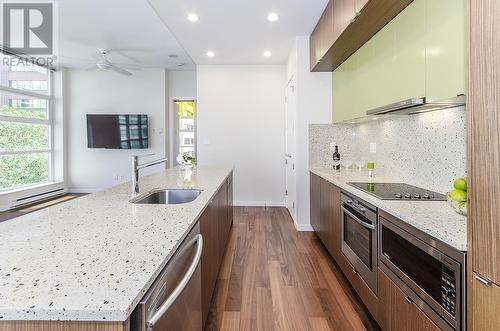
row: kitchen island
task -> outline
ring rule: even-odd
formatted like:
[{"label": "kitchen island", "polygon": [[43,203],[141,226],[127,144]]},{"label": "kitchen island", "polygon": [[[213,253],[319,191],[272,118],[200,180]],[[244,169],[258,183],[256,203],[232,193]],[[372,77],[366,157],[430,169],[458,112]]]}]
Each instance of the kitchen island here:
[{"label": "kitchen island", "polygon": [[204,191],[194,201],[179,205],[157,204],[132,204],[130,182],[112,188],[4,222],[0,226],[0,331],[17,321],[24,325],[38,321],[68,321],[67,325],[78,323],[109,326],[108,330],[126,329],[129,316],[184,239],[196,223],[213,198],[231,175],[233,169],[228,166],[194,167],[190,176],[178,168],[169,169],[140,179],[141,193],[160,188],[196,188]]}]

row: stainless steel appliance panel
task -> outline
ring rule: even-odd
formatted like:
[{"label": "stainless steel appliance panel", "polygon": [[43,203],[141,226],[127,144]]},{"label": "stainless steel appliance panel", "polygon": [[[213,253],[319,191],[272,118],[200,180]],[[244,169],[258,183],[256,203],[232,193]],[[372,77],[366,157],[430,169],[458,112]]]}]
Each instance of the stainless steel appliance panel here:
[{"label": "stainless steel appliance panel", "polygon": [[198,223],[180,246],[175,254],[150,288],[131,315],[131,331],[198,331],[202,330],[201,291],[201,269],[200,265],[203,242]]},{"label": "stainless steel appliance panel", "polygon": [[375,293],[377,293],[377,242],[378,238],[377,233],[377,208],[355,197],[348,195],[343,192],[341,196],[341,238],[342,236],[341,248],[342,252],[353,266],[355,272],[360,274],[360,275],[372,290]]},{"label": "stainless steel appliance panel", "polygon": [[[380,245],[379,254],[380,261],[416,293],[426,304],[440,316],[440,320],[434,321],[444,329],[443,321],[453,328],[459,330],[465,327],[464,319],[465,307],[465,292],[463,288],[465,268],[465,255],[462,253],[462,259],[456,260],[430,244],[434,241],[426,242],[399,227],[388,219],[388,215],[382,214],[379,218],[379,241]],[[459,256],[459,252],[455,251],[449,255]]]}]

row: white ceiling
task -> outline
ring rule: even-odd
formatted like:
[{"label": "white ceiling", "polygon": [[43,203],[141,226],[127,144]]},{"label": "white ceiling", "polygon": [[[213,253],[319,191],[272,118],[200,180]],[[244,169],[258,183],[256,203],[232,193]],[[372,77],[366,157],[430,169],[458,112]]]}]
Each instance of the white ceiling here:
[{"label": "white ceiling", "polygon": [[[195,62],[197,64],[285,64],[295,36],[310,34],[329,0],[156,0],[146,0],[151,3],[162,20]],[[267,21],[267,14],[272,11],[278,13],[280,18],[277,22],[272,23]],[[187,20],[186,15],[191,12],[199,14],[199,21],[194,23]],[[209,50],[215,51],[215,57],[209,58],[204,54]],[[262,56],[265,49],[270,51],[274,54],[269,58]]]},{"label": "white ceiling", "polygon": [[[97,53],[97,48],[114,49],[121,49],[118,53],[111,51],[108,56],[109,61],[137,65],[144,67],[155,67],[179,69],[194,69],[194,64],[189,56],[182,48],[174,37],[146,0],[58,0],[59,20],[59,65],[75,68],[85,68],[94,62],[93,58]],[[179,58],[172,59],[167,56],[175,53]],[[185,67],[178,67],[177,63],[186,63]]]}]

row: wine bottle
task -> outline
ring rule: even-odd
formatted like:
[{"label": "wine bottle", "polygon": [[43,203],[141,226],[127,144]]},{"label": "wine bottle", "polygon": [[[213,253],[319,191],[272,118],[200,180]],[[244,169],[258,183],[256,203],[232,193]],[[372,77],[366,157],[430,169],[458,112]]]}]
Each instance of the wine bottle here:
[{"label": "wine bottle", "polygon": [[340,154],[338,150],[338,145],[335,145],[335,150],[333,154],[333,169],[336,170],[340,170],[341,161],[340,160]]}]

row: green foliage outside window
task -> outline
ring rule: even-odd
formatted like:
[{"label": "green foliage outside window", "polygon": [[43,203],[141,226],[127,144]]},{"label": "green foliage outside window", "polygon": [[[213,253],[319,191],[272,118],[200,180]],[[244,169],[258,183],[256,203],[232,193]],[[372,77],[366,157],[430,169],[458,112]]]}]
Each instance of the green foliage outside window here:
[{"label": "green foliage outside window", "polygon": [[[26,185],[39,183],[47,181],[49,177],[48,169],[49,165],[49,153],[33,153],[30,154],[4,155],[0,156],[0,190]],[[0,151],[13,151],[34,150],[49,149],[48,125],[8,122],[0,121]],[[46,109],[23,109],[6,106],[0,107],[0,115],[46,119]]]}]

